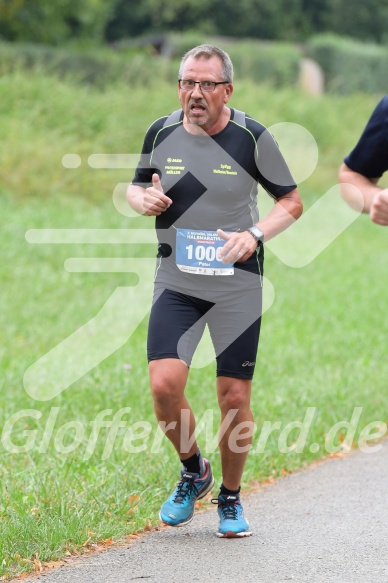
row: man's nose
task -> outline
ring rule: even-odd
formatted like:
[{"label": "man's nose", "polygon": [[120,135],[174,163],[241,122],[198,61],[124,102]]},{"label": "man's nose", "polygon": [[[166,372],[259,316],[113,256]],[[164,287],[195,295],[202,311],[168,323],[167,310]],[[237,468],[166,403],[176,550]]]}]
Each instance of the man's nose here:
[{"label": "man's nose", "polygon": [[200,88],[200,85],[198,84],[196,84],[192,91],[192,96],[198,99],[203,97],[203,94]]}]

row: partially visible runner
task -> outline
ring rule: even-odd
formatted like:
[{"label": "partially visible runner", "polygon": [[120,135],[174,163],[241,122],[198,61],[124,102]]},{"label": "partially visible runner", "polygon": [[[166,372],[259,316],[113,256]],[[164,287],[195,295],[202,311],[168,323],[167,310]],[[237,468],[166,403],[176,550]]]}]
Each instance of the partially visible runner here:
[{"label": "partially visible runner", "polygon": [[353,150],[345,159],[339,170],[339,180],[341,184],[341,194],[351,207],[369,214],[372,221],[379,225],[388,226],[388,188],[382,188],[378,186],[379,180],[388,169],[388,94],[378,104],[372,114],[357,144]]},{"label": "partially visible runner", "polygon": [[[302,203],[291,175],[275,141],[265,127],[244,113],[226,106],[233,92],[233,67],[228,54],[216,46],[202,45],[194,48],[184,55],[179,70],[178,93],[182,109],[155,121],[146,133],[140,162],[127,193],[128,202],[139,214],[156,217],[158,249],[153,303],[150,317],[147,344],[150,381],[155,413],[160,425],[178,453],[183,467],[177,487],[161,508],[160,519],[170,526],[183,526],[192,520],[196,501],[212,490],[214,480],[209,461],[201,455],[195,436],[195,417],[185,395],[190,363],[204,329],[208,325],[217,361],[217,393],[221,416],[220,450],[222,470],[222,482],[217,500],[219,519],[218,537],[248,537],[251,533],[240,502],[240,484],[254,429],[250,403],[252,380],[256,359],[261,320],[263,243],[290,226],[302,213]],[[257,205],[258,183],[274,198],[274,206],[267,216],[259,220]]]}]

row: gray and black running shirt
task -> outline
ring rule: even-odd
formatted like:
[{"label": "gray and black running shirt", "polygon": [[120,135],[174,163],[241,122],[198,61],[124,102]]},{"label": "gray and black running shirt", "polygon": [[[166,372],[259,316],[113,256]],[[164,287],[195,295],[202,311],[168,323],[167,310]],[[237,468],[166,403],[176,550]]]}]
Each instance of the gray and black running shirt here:
[{"label": "gray and black running shirt", "polygon": [[175,121],[170,124],[171,116],[162,117],[154,122],[146,133],[141,156],[132,184],[148,188],[152,183],[152,175],[155,171],[160,177],[163,190],[173,201],[172,205],[159,216],[155,217],[155,225],[159,244],[156,282],[173,289],[194,291],[203,287],[224,290],[244,272],[261,275],[264,252],[262,244],[247,261],[235,264],[234,274],[227,277],[213,277],[181,271],[177,266],[176,243],[177,231],[214,232],[219,228],[225,231],[244,231],[260,220],[257,205],[258,184],[262,186],[272,198],[278,199],[295,189],[296,185],[274,138],[264,126],[249,116],[231,108],[231,118],[226,127],[220,133],[210,136],[205,133],[198,135],[191,134],[183,127],[183,111],[175,117]]}]

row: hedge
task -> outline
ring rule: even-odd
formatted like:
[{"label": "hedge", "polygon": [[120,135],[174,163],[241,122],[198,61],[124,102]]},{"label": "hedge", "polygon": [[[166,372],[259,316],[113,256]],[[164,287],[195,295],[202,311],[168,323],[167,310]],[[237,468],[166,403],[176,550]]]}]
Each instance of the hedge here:
[{"label": "hedge", "polygon": [[321,35],[313,38],[307,44],[306,51],[307,55],[317,61],[323,70],[325,77],[325,90],[329,92],[348,94],[355,92],[378,93],[386,93],[388,89],[388,46],[357,42],[351,39],[330,35]]}]

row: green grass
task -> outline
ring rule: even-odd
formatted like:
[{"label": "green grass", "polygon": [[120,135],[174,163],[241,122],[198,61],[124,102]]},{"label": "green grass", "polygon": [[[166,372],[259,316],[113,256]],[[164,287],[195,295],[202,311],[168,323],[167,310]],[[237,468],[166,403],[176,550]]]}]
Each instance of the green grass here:
[{"label": "green grass", "polygon": [[[3,431],[0,500],[0,576],[11,576],[30,569],[36,552],[42,562],[60,558],[67,552],[82,551],[84,543],[119,538],[157,522],[160,503],[176,482],[179,463],[167,440],[156,454],[151,451],[156,429],[149,389],[145,351],[147,316],[140,318],[138,327],[129,340],[60,395],[46,402],[34,400],[23,387],[23,376],[28,367],[96,315],[117,287],[135,286],[131,273],[68,273],[63,262],[69,257],[152,257],[155,251],[151,245],[56,244],[32,245],[24,237],[28,229],[125,229],[151,227],[152,219],[128,217],[118,213],[111,201],[115,183],[129,181],[133,170],[93,170],[87,166],[87,156],[93,153],[139,152],[144,131],[155,118],[177,107],[175,88],[161,85],[143,92],[119,85],[97,92],[38,74],[31,76],[15,74],[0,79],[2,98],[0,103],[1,157],[1,303],[1,427],[21,411],[10,436],[15,447],[31,442],[29,451],[13,453]],[[350,420],[355,407],[362,407],[354,444],[362,428],[372,421],[387,421],[386,296],[385,274],[388,266],[385,230],[371,224],[367,217],[360,217],[309,265],[298,270],[288,267],[268,250],[265,271],[275,290],[275,301],[264,317],[252,403],[258,429],[253,441],[256,449],[263,422],[281,423],[280,431],[273,430],[261,453],[253,451],[248,458],[243,487],[297,469],[327,454],[323,445],[327,432],[339,420]],[[317,140],[320,158],[314,174],[299,187],[307,209],[336,182],[337,167],[357,138],[377,98],[369,96],[309,98],[298,93],[245,84],[236,88],[232,103],[269,125],[284,120],[304,125]],[[199,419],[209,410],[214,410],[214,432],[219,418],[214,385],[214,365],[192,369],[187,392]],[[309,406],[315,411],[303,452],[279,453],[278,436],[288,423],[302,421]],[[92,423],[103,410],[108,420],[125,407],[131,408],[122,414],[127,426],[119,428],[110,456],[106,448],[109,428],[102,428],[92,448]],[[140,435],[140,422],[149,423],[150,436],[133,441],[133,446],[147,445],[143,452],[128,451],[130,426]],[[81,168],[70,170],[61,167],[62,155],[71,152],[81,155]],[[122,305],[122,317],[149,303],[149,297],[141,295],[136,305]],[[216,451],[209,453],[217,480],[221,479],[219,457]],[[74,451],[64,453],[76,437],[80,437]],[[205,432],[199,434],[199,444],[206,449]],[[290,446],[298,435],[295,429],[287,441]],[[309,448],[316,442],[321,448],[313,454]]]}]

